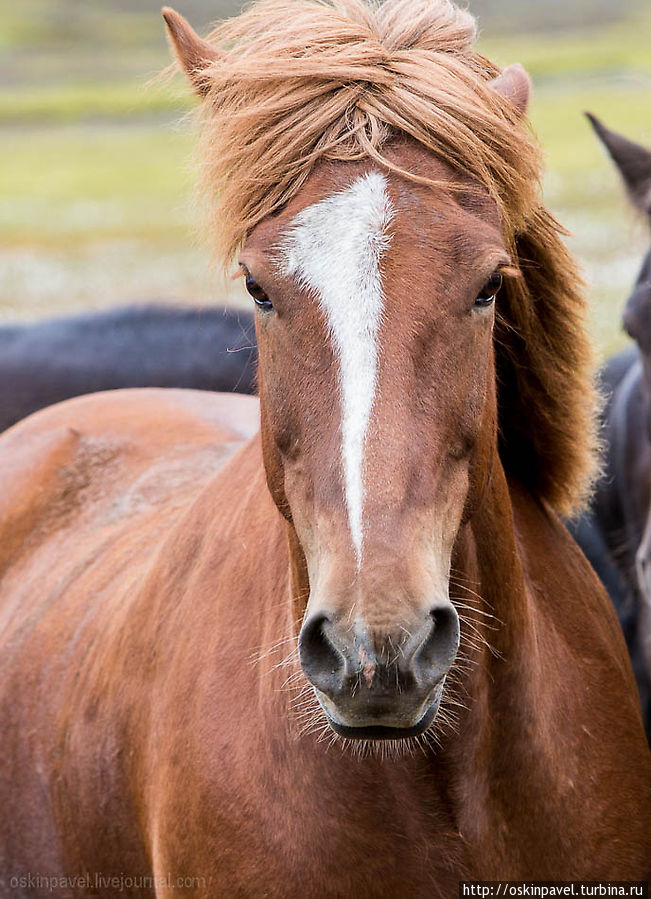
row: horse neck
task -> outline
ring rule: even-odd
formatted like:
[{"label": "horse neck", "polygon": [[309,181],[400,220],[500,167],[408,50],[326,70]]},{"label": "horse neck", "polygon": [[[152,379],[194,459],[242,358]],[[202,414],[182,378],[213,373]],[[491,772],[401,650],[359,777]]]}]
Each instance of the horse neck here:
[{"label": "horse neck", "polygon": [[[541,696],[552,701],[557,695],[558,686],[552,666],[546,664],[540,647],[546,644],[546,618],[536,601],[536,593],[529,581],[526,536],[519,537],[522,516],[547,517],[537,500],[517,484],[508,482],[502,467],[498,464],[482,506],[460,535],[453,561],[455,568],[451,586],[463,617],[469,618],[462,626],[462,654],[468,656],[456,695],[463,707],[458,715],[458,724],[450,740],[451,756],[457,759],[482,758],[486,770],[509,772],[507,776],[515,782],[518,770],[530,770],[524,762],[539,751],[542,755],[548,751],[544,710]],[[531,732],[539,733],[539,741],[532,743]]]}]

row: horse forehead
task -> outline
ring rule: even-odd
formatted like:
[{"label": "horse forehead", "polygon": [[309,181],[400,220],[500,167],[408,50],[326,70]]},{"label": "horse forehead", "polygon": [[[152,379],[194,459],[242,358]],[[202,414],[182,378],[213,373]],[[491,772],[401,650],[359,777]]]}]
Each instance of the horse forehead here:
[{"label": "horse forehead", "polygon": [[[325,179],[329,190],[317,192],[314,185],[302,204],[294,204],[290,214],[275,224],[275,233],[266,246],[272,248],[271,258],[278,273],[293,280],[296,286],[317,298],[322,309],[353,322],[360,307],[369,315],[384,319],[420,304],[413,294],[424,276],[461,277],[470,260],[483,265],[487,258],[505,254],[496,205],[491,198],[473,194],[468,205],[447,191],[432,191],[430,187],[375,169],[352,173],[345,179]],[[379,299],[386,296],[388,301],[381,309]]]},{"label": "horse forehead", "polygon": [[285,274],[293,276],[304,286],[316,290],[319,294],[338,295],[359,289],[359,279],[377,279],[379,263],[390,242],[387,229],[396,211],[389,196],[387,179],[382,173],[370,172],[355,178],[347,186],[304,208],[293,218],[281,241],[281,264]]},{"label": "horse forehead", "polygon": [[280,247],[280,269],[283,274],[290,274],[304,287],[311,286],[303,270],[308,268],[313,273],[322,272],[322,277],[354,278],[357,271],[364,274],[369,264],[381,257],[386,278],[387,268],[418,271],[424,268],[446,266],[496,248],[504,248],[499,214],[494,199],[477,190],[451,191],[432,188],[395,174],[374,169],[351,172],[344,169],[352,163],[343,163],[340,169],[321,179],[315,175],[279,218],[256,235],[253,245],[273,258]]}]

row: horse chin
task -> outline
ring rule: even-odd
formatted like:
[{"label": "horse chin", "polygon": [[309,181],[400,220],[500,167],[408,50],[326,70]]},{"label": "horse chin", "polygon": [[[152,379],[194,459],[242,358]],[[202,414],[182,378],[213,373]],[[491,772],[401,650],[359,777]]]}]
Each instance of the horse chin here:
[{"label": "horse chin", "polygon": [[433,722],[439,708],[439,700],[430,706],[422,717],[414,725],[405,727],[381,725],[370,725],[355,727],[347,726],[337,723],[327,715],[328,723],[334,732],[341,737],[352,740],[365,741],[397,741],[418,736],[426,731]]},{"label": "horse chin", "polygon": [[418,736],[426,731],[433,722],[438,712],[441,700],[443,683],[440,683],[419,718],[413,723],[397,723],[379,720],[375,723],[371,720],[346,724],[338,719],[337,711],[333,703],[316,689],[315,692],[320,705],[332,730],[339,736],[347,739],[361,741],[369,741],[404,740]]}]

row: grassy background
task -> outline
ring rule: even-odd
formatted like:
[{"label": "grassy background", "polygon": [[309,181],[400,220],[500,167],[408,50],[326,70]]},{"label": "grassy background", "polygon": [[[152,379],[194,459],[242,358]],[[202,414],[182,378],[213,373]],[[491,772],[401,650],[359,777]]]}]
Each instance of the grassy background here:
[{"label": "grassy background", "polygon": [[[211,270],[209,253],[192,227],[198,218],[192,207],[192,131],[181,119],[191,104],[184,84],[145,86],[169,59],[157,3],[150,0],[0,0],[0,318],[33,318],[79,308],[97,308],[121,302],[160,297],[202,302],[247,302],[240,284],[223,284]],[[619,314],[649,236],[628,208],[615,173],[581,112],[591,110],[611,127],[651,146],[651,55],[648,49],[651,13],[635,3],[614,5],[606,0],[541,4],[470,0],[482,23],[481,49],[499,63],[522,62],[534,78],[532,121],[547,154],[546,201],[573,233],[569,243],[583,265],[591,308],[591,325],[602,354],[622,345]],[[195,0],[178,4],[199,29],[235,7]]]}]

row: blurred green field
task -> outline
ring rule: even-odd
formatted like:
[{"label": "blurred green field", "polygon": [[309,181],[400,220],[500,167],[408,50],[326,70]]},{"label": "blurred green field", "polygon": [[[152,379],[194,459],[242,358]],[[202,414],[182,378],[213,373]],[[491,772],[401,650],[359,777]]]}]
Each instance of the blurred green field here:
[{"label": "blurred green field", "polygon": [[[18,5],[0,2],[0,114],[0,317],[33,318],[79,308],[95,308],[126,301],[164,297],[205,302],[247,302],[240,284],[223,284],[211,270],[209,253],[195,229],[199,216],[192,203],[192,129],[182,118],[191,101],[182,81],[146,88],[146,82],[168,59],[160,17],[153,9],[133,12],[128,4],[114,4],[120,15],[108,16],[101,4],[77,5],[84,11],[72,32],[63,20],[56,42],[52,37],[52,20],[42,26],[41,18],[54,6],[35,0]],[[651,55],[648,49],[651,15],[637,10],[625,19],[572,31],[492,34],[487,26],[480,48],[501,64],[520,60],[535,80],[531,119],[545,149],[548,172],[545,184],[546,202],[573,233],[570,242],[583,267],[591,306],[591,324],[601,353],[620,346],[619,314],[649,236],[628,208],[615,173],[581,112],[591,110],[613,128],[651,146]],[[97,46],[88,46],[95,28],[100,38]],[[206,16],[193,21],[205,27]]]}]

